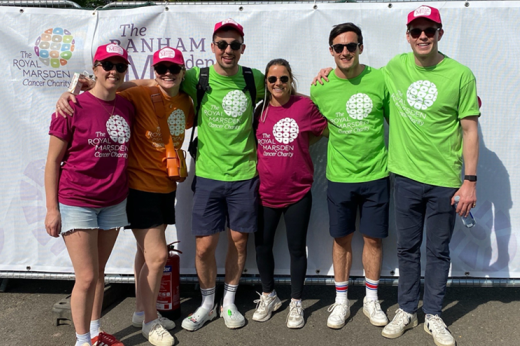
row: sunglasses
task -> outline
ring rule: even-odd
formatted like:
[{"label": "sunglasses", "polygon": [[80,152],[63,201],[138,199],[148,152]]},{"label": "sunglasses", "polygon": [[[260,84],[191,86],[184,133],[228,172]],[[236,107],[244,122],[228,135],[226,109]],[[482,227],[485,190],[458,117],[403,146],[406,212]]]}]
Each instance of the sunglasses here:
[{"label": "sunglasses", "polygon": [[281,83],[287,83],[289,81],[289,77],[287,76],[282,76],[279,78],[278,78],[275,76],[271,76],[267,78],[267,81],[270,83],[274,83],[279,79]]},{"label": "sunglasses", "polygon": [[339,54],[343,52],[344,48],[346,47],[348,51],[352,53],[355,52],[360,43],[349,43],[347,44],[335,44],[330,47],[335,51],[335,52]]},{"label": "sunglasses", "polygon": [[158,64],[154,66],[155,71],[159,74],[161,75],[166,74],[167,70],[168,71],[173,75],[179,74],[184,68],[184,67],[180,65],[174,64],[168,66],[164,64]]},{"label": "sunglasses", "polygon": [[116,71],[120,73],[124,73],[128,69],[128,65],[124,63],[119,63],[115,64],[110,61],[105,61],[107,60],[99,62],[94,66],[102,66],[103,70],[107,71],[107,72],[112,70],[114,67],[115,66]]},{"label": "sunglasses", "polygon": [[242,46],[244,44],[238,41],[234,41],[230,43],[226,43],[228,42],[221,40],[223,41],[215,42],[213,43],[221,50],[226,50],[228,46],[230,46],[232,50],[236,51],[240,49]]},{"label": "sunglasses", "polygon": [[430,27],[423,30],[418,28],[410,29],[409,28],[408,32],[412,38],[416,39],[420,37],[423,31],[427,37],[430,38],[434,37],[435,33],[440,30],[440,28],[436,28]]}]

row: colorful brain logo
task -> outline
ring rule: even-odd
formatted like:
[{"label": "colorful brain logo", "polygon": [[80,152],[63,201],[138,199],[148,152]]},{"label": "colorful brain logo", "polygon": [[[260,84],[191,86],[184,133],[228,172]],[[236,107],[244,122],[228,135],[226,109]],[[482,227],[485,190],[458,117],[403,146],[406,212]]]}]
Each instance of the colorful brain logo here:
[{"label": "colorful brain logo", "polygon": [[71,57],[75,47],[75,41],[71,33],[67,30],[62,28],[57,27],[45,30],[36,40],[34,48],[35,53],[39,57],[41,62],[47,66],[50,66],[54,68],[58,68],[66,65]]},{"label": "colorful brain logo", "polygon": [[115,142],[121,144],[127,143],[130,138],[130,128],[128,124],[124,118],[118,115],[112,115],[108,120],[106,124],[107,131],[109,134],[111,139]]},{"label": "colorful brain logo", "polygon": [[290,118],[284,118],[276,123],[273,128],[273,134],[276,140],[281,143],[286,144],[293,142],[297,138],[299,131],[299,127],[295,120]]},{"label": "colorful brain logo", "polygon": [[435,84],[429,81],[425,80],[419,80],[410,85],[407,91],[407,100],[410,106],[418,110],[425,110],[432,106],[437,97],[438,93],[437,88]]},{"label": "colorful brain logo", "polygon": [[170,132],[172,136],[180,136],[185,130],[185,116],[184,112],[180,109],[177,109],[171,113],[167,120]]},{"label": "colorful brain logo", "polygon": [[368,95],[362,93],[358,93],[350,97],[346,104],[346,110],[350,117],[356,120],[361,120],[367,117],[368,115],[372,111],[373,105],[372,101]]},{"label": "colorful brain logo", "polygon": [[247,107],[247,102],[248,102],[247,98],[243,92],[239,90],[235,90],[230,92],[224,97],[222,106],[226,114],[232,117],[237,117],[242,115],[245,111]]}]

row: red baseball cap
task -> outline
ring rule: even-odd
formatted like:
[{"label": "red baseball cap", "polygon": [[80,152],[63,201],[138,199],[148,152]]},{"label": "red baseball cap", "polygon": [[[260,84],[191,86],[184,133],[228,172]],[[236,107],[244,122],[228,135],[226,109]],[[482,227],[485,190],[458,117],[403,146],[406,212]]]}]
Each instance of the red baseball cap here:
[{"label": "red baseball cap", "polygon": [[169,47],[165,47],[155,52],[153,56],[153,64],[154,66],[159,63],[162,62],[170,62],[179,65],[184,65],[184,60],[182,52],[174,48]]},{"label": "red baseball cap", "polygon": [[228,27],[233,29],[238,32],[240,36],[244,37],[243,27],[232,19],[228,17],[228,19],[222,21],[215,24],[214,30],[213,34],[214,34],[219,30],[225,27]]},{"label": "red baseball cap", "polygon": [[439,24],[442,24],[440,15],[439,10],[433,7],[423,5],[408,14],[407,25],[408,25],[414,20],[420,18],[425,18]]},{"label": "red baseball cap", "polygon": [[94,61],[100,61],[113,57],[119,57],[123,58],[126,62],[126,63],[130,64],[128,60],[128,55],[127,51],[120,46],[114,43],[108,43],[110,44],[103,45],[98,47],[94,56]]}]

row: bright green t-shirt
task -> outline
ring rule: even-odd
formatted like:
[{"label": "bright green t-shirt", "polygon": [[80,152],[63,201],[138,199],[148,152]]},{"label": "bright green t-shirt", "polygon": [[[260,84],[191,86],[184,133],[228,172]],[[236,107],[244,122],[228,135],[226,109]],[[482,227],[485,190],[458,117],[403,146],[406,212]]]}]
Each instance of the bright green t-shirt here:
[{"label": "bright green t-shirt", "polygon": [[406,53],[394,57],[383,70],[390,95],[389,170],[394,173],[425,184],[446,187],[458,188],[461,184],[462,152],[462,129],[459,121],[466,116],[480,116],[476,88],[476,80],[470,69],[447,56],[437,65],[425,68],[416,65],[413,53]]},{"label": "bright green t-shirt", "polygon": [[[198,149],[196,161],[196,176],[221,181],[237,181],[250,179],[256,176],[256,166],[257,162],[255,136],[252,125],[254,108],[256,101],[264,98],[264,76],[259,70],[252,69],[256,86],[257,99],[253,105],[249,91],[243,92],[246,85],[243,75],[241,66],[236,74],[232,76],[221,76],[212,65],[209,69],[209,82],[210,90],[206,92],[201,102],[201,106],[197,124],[198,128]],[[196,87],[198,83],[200,68],[196,67],[187,71],[182,87],[185,92],[190,95],[196,105],[200,101],[196,99],[197,93]]]},{"label": "bright green t-shirt", "polygon": [[327,156],[327,179],[334,182],[351,183],[366,182],[384,178],[388,176],[387,163],[387,151],[384,140],[384,119],[388,112],[388,95],[384,80],[384,76],[380,70],[366,66],[360,75],[351,79],[340,79],[333,70],[329,75],[329,82],[311,87],[311,98],[328,121],[329,137]]}]

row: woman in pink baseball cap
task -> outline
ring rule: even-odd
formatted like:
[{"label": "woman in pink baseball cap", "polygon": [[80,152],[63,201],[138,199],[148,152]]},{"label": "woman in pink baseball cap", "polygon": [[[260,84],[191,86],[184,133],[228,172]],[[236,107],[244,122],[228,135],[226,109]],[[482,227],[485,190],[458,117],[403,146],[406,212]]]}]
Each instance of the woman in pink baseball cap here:
[{"label": "woman in pink baseball cap", "polygon": [[45,183],[47,211],[45,225],[48,234],[54,237],[62,235],[72,262],[76,279],[71,298],[71,310],[77,338],[76,346],[99,345],[124,345],[113,336],[100,331],[99,323],[104,292],[104,270],[121,227],[128,225],[126,210],[128,190],[127,168],[130,133],[136,108],[127,100],[115,94],[123,82],[128,66],[127,52],[116,44],[107,44],[97,48],[93,63],[93,70],[97,83],[90,91],[78,96],[75,103],[67,104],[75,113],[74,117],[62,117],[52,116],[49,133],[50,137],[48,155],[45,170]]}]

